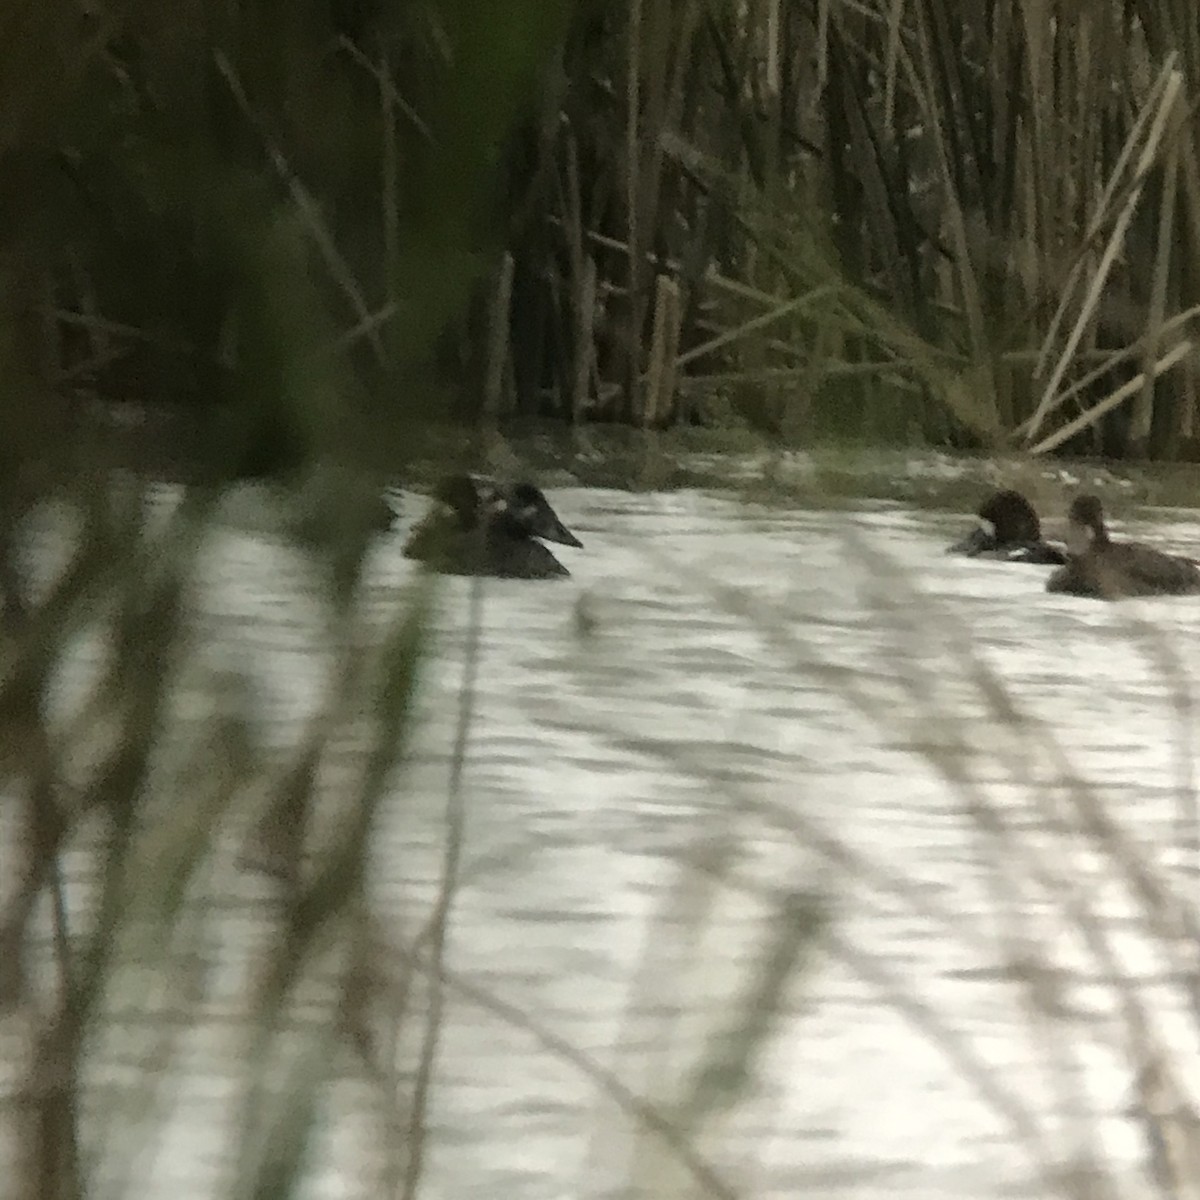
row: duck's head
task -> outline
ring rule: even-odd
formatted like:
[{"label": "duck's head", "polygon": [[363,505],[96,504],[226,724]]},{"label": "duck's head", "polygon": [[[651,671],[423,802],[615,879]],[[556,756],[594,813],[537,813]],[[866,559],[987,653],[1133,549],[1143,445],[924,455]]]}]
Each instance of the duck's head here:
[{"label": "duck's head", "polygon": [[1103,545],[1109,541],[1101,501],[1094,495],[1088,494],[1076,497],[1072,502],[1068,512],[1067,548],[1071,554],[1082,554],[1094,545]]},{"label": "duck's head", "polygon": [[1032,505],[1022,493],[1014,490],[1003,490],[993,494],[977,509],[977,525],[967,536],[948,548],[947,552],[972,556],[1014,545],[1039,542],[1041,537],[1040,522]]},{"label": "duck's head", "polygon": [[540,489],[529,483],[518,483],[508,491],[504,506],[504,515],[527,535],[573,547],[582,547],[581,541],[564,526]]},{"label": "duck's head", "polygon": [[464,473],[445,476],[439,483],[434,494],[437,501],[448,509],[458,520],[463,529],[473,529],[478,522],[481,497],[476,481]]}]

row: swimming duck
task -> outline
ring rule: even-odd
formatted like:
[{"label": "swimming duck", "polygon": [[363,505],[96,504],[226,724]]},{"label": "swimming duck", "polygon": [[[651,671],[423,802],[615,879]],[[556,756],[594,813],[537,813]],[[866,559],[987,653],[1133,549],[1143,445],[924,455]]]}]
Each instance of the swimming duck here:
[{"label": "swimming duck", "polygon": [[947,553],[1004,561],[1040,564],[1065,564],[1068,556],[1061,547],[1043,541],[1038,516],[1029,500],[1019,491],[1003,490],[992,494],[977,510],[977,526],[960,541],[947,548]]},{"label": "swimming duck", "polygon": [[1167,554],[1136,542],[1115,542],[1109,537],[1100,500],[1094,494],[1076,497],[1069,508],[1068,563],[1053,572],[1047,582],[1047,591],[1106,599],[1124,597],[1200,593],[1200,566],[1190,559]]},{"label": "swimming duck", "polygon": [[403,550],[404,556],[421,561],[443,574],[474,575],[532,579],[566,577],[570,573],[538,539],[581,548],[582,544],[562,523],[539,488],[526,482],[508,486],[486,479],[458,473],[443,480],[435,491],[436,506],[414,529]]}]

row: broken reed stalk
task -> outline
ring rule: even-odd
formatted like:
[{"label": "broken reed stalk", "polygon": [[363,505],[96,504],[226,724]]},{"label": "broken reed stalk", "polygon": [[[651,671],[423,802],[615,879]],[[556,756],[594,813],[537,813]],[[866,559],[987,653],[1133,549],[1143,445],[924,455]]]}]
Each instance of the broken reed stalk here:
[{"label": "broken reed stalk", "polygon": [[1179,161],[1178,130],[1181,118],[1177,109],[1173,116],[1173,128],[1164,140],[1167,144],[1161,203],[1158,215],[1158,236],[1154,263],[1151,276],[1151,289],[1146,338],[1147,343],[1142,355],[1144,382],[1141,392],[1134,402],[1130,435],[1134,443],[1145,453],[1151,434],[1155,393],[1154,378],[1150,369],[1158,356],[1161,344],[1160,332],[1165,315],[1174,240],[1176,199]]},{"label": "broken reed stalk", "polygon": [[[1137,138],[1144,128],[1141,122],[1145,118],[1149,128],[1134,167],[1130,186],[1123,196],[1121,207],[1115,211],[1112,229],[1086,288],[1078,316],[1069,331],[1052,369],[1030,423],[1027,441],[1033,441],[1051,407],[1060,385],[1089,326],[1094,320],[1104,288],[1125,245],[1126,234],[1142,194],[1145,181],[1158,156],[1164,133],[1182,88],[1182,77],[1174,67],[1175,56],[1171,55],[1156,84],[1155,95],[1160,98],[1156,108],[1148,101],[1122,152],[1121,166],[1125,164],[1125,150],[1131,162]],[[1064,290],[1055,321],[1064,313],[1070,294]],[[1118,173],[1114,169],[1109,188],[1115,198]],[[1082,255],[1079,261],[1081,265],[1087,261]],[[1049,334],[1044,343],[1049,346]]]},{"label": "broken reed stalk", "polygon": [[572,419],[575,424],[581,424],[586,413],[594,355],[595,301],[596,297],[597,275],[596,263],[593,256],[589,255],[585,258],[578,288],[576,311],[575,374],[572,400]]},{"label": "broken reed stalk", "polygon": [[1183,340],[1131,380],[1026,451],[1031,456],[1036,456],[1053,450],[1076,434],[1093,425],[1103,416],[1134,394],[1138,393],[1148,378],[1156,378],[1190,355],[1194,349],[1191,340]]},{"label": "broken reed stalk", "polygon": [[502,259],[493,296],[490,316],[483,410],[486,418],[494,420],[500,416],[505,372],[508,363],[509,351],[511,299],[514,275],[514,259],[511,253],[506,252]]},{"label": "broken reed stalk", "polygon": [[388,48],[382,47],[380,68],[376,71],[372,65],[379,90],[381,133],[380,153],[382,238],[388,301],[395,302],[394,288],[399,277],[401,222],[400,214],[399,149],[395,97]]},{"label": "broken reed stalk", "polygon": [[658,275],[656,282],[656,302],[649,368],[643,385],[642,404],[642,426],[653,427],[669,419],[675,386],[676,360],[680,338],[680,291],[678,283],[668,275]]},{"label": "broken reed stalk", "polygon": [[338,247],[336,239],[323,214],[317,199],[306,187],[269,133],[260,113],[254,108],[232,62],[223,51],[215,51],[214,61],[247,125],[260,142],[262,152],[287,190],[295,210],[300,216],[331,278],[352,308],[378,363],[386,365],[387,355],[382,340],[370,321],[371,309],[361,286]]},{"label": "broken reed stalk", "polygon": [[644,307],[639,302],[639,293],[643,276],[643,236],[639,221],[642,187],[641,179],[642,157],[640,151],[641,73],[642,0],[631,0],[628,13],[628,39],[626,51],[625,140],[625,161],[627,225],[627,314],[624,379],[627,392],[628,415],[634,418],[637,414],[641,328]]}]

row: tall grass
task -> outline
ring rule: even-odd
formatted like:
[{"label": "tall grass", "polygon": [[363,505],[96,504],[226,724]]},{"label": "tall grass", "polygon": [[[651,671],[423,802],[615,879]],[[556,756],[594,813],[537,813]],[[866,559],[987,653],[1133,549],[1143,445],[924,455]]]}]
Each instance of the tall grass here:
[{"label": "tall grass", "polygon": [[[536,164],[511,232],[518,282],[513,317],[514,404],[523,409],[655,422],[715,418],[725,402],[754,425],[796,438],[868,432],[893,441],[910,428],[939,441],[1168,457],[1195,452],[1191,336],[1197,301],[1189,248],[1196,238],[1195,129],[1189,118],[1197,67],[1195,22],[1186,6],[1048,4],[1018,11],[992,4],[788,3],[697,5],[640,0],[579,21],[562,52],[566,89],[550,94],[546,118],[526,135]],[[662,322],[678,323],[677,387],[655,396],[650,348]],[[681,295],[677,316],[659,311],[655,279],[673,280]]]},{"label": "tall grass", "polygon": [[[77,410],[81,397],[199,411],[211,449],[170,447],[214,471],[284,471],[327,435],[302,413],[268,407],[242,344],[259,298],[245,292],[232,223],[265,248],[291,237],[312,271],[289,303],[320,306],[323,325],[309,334],[311,362],[347,372],[334,432],[358,435],[384,469],[404,464],[415,433],[387,434],[398,401],[421,420],[539,414],[650,425],[736,420],[796,441],[832,435],[1173,458],[1196,452],[1192,339],[1199,184],[1193,108],[1198,36],[1187,5],[1050,3],[1013,13],[1005,5],[634,0],[504,8],[485,32],[468,4],[297,6],[285,13],[196,1],[167,19],[133,2],[74,7],[19,0],[4,17],[9,57],[0,140],[8,370],[37,422],[51,399]],[[500,173],[467,187],[482,162]],[[288,230],[272,226],[285,201]],[[455,82],[485,78],[484,93]]]}]

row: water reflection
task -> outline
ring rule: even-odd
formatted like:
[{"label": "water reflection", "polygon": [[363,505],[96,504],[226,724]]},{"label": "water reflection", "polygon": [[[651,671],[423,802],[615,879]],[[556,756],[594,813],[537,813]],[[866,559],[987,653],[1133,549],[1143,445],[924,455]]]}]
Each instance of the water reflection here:
[{"label": "water reflection", "polygon": [[[723,1119],[705,1149],[747,1195],[930,1196],[1045,1195],[1006,1106],[1038,1115],[1049,1151],[1065,1158],[1097,1140],[1116,1175],[1137,1170],[1144,1150],[1123,1114],[1131,1081],[1119,1046],[1115,995],[1063,917],[1057,880],[1114,935],[1123,967],[1179,1026],[1178,982],[1147,940],[1112,869],[1064,825],[1064,770],[1047,745],[1056,741],[1101,793],[1109,814],[1160,868],[1179,864],[1179,796],[1191,786],[1167,679],[1128,636],[1138,619],[1163,632],[1190,678],[1197,665],[1200,601],[1181,599],[1108,605],[1043,594],[1046,569],[948,558],[941,551],[963,520],[879,503],[836,512],[775,509],[696,492],[645,494],[567,488],[550,499],[586,549],[564,555],[574,578],[559,582],[486,581],[482,656],[465,779],[468,808],[465,874],[450,950],[451,967],[597,1059],[636,1090],[668,1103],[759,957],[780,896],[796,888],[826,892],[834,910],[833,940],[792,987],[747,1101]],[[534,1035],[460,995],[452,999],[435,1102],[429,1185],[435,1194],[542,1199],[622,1191],[628,1161],[595,1131],[619,1119],[592,1082]],[[266,531],[227,527],[206,561],[201,644],[253,671],[268,737],[287,746],[314,705],[329,665],[308,569]],[[379,909],[408,937],[436,895],[470,580],[444,580],[433,655],[424,679],[421,733],[380,826],[372,884]],[[377,542],[369,565],[368,610],[381,627],[402,603],[417,567],[401,556],[407,525]],[[1012,963],[1030,956],[1053,963],[1062,1011],[1049,1036],[1073,1049],[1061,1072],[1048,1060],[1046,1018],[1033,1018]],[[703,934],[670,924],[679,881],[706,855],[720,877]],[[162,1178],[192,1190],[207,1174],[195,1151],[196,1113],[222,1111],[191,1096],[178,1139],[181,1169],[164,1150]],[[1041,730],[1022,737],[988,711],[966,644]],[[328,1194],[345,1194],[364,1135],[353,1124],[330,1144],[324,1179]],[[1129,531],[1179,548],[1200,547],[1200,524],[1191,513]],[[980,809],[1003,812],[1009,834],[983,830]],[[1038,879],[1004,837],[1014,835],[1047,877]],[[573,608],[584,593],[593,619],[581,635]],[[969,1072],[983,1072],[996,1094],[986,1100]],[[405,497],[410,521],[424,501]]]}]

